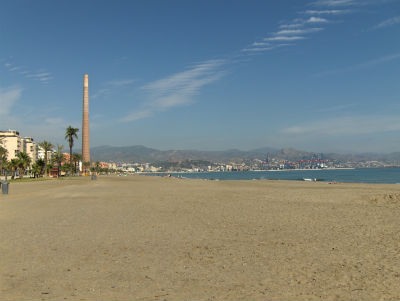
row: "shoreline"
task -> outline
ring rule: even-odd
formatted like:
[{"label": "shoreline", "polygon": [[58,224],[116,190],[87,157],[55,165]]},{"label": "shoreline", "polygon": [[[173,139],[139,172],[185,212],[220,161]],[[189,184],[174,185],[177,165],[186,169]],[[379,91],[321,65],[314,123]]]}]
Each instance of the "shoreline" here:
[{"label": "shoreline", "polygon": [[208,172],[189,172],[185,171],[177,172],[142,172],[134,174],[149,176],[158,176],[162,177],[171,176],[179,178],[213,180],[228,181],[247,180],[270,180],[301,181],[313,179],[315,181],[329,183],[357,183],[380,184],[400,184],[400,169],[386,168],[362,168],[358,169],[352,168],[333,168],[331,169],[302,169],[280,170],[272,170],[266,171],[262,170],[252,171],[243,171],[221,172],[214,171]]},{"label": "shoreline", "polygon": [[358,168],[323,168],[319,169],[280,169],[274,170],[276,169],[264,170],[256,170],[234,171],[183,171],[168,171],[146,172],[136,172],[131,174],[179,174],[184,173],[182,174],[189,173],[195,174],[208,173],[237,173],[258,172],[274,172],[301,171],[312,171],[333,170],[353,170]]}]

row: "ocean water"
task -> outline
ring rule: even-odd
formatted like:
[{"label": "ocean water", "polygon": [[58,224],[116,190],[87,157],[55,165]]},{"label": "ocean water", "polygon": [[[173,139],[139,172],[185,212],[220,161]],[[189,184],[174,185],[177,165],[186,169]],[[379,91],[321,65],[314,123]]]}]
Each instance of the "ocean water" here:
[{"label": "ocean water", "polygon": [[400,184],[400,168],[365,168],[361,169],[332,169],[310,170],[295,170],[273,171],[256,171],[234,172],[207,172],[185,173],[171,173],[171,175],[177,177],[216,180],[257,180],[261,179],[280,180],[293,180],[314,179],[318,181],[332,182],[363,183],[375,183]]}]

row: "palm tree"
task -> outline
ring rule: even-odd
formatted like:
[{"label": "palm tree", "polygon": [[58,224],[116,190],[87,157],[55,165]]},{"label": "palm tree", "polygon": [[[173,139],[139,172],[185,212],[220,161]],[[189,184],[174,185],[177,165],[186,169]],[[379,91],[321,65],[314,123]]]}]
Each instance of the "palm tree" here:
[{"label": "palm tree", "polygon": [[14,179],[16,174],[16,172],[20,163],[18,158],[14,158],[10,160],[9,164],[9,168],[10,168],[12,173],[11,178],[12,179]]},{"label": "palm tree", "polygon": [[32,172],[34,173],[34,177],[37,178],[42,174],[44,170],[45,162],[43,159],[38,159],[32,166]]},{"label": "palm tree", "polygon": [[82,160],[82,155],[78,153],[75,153],[72,155],[74,164],[73,167],[74,165],[74,173],[76,173],[77,169],[77,164],[80,163],[78,162]]},{"label": "palm tree", "polygon": [[70,174],[72,174],[72,159],[73,161],[72,154],[72,150],[74,143],[74,138],[78,139],[78,135],[77,134],[79,130],[78,128],[73,128],[72,126],[68,126],[67,130],[66,128],[65,138],[68,142],[70,151]]},{"label": "palm tree", "polygon": [[18,168],[20,172],[20,178],[22,178],[25,173],[25,172],[31,164],[32,160],[26,152],[20,152],[17,154],[18,164]]},{"label": "palm tree", "polygon": [[4,170],[7,164],[7,149],[6,149],[1,146],[0,147],[0,174],[1,176],[3,172],[3,168]]},{"label": "palm tree", "polygon": [[57,150],[54,155],[53,162],[56,163],[58,172],[57,176],[59,177],[60,175],[60,170],[62,163],[64,159],[64,154],[62,153],[63,147],[64,149],[63,145],[57,145]]},{"label": "palm tree", "polygon": [[44,151],[44,155],[45,167],[44,167],[46,174],[47,177],[48,175],[48,167],[47,169],[48,161],[48,152],[52,150],[53,146],[50,142],[46,141],[42,141],[44,142],[39,143],[39,145]]}]

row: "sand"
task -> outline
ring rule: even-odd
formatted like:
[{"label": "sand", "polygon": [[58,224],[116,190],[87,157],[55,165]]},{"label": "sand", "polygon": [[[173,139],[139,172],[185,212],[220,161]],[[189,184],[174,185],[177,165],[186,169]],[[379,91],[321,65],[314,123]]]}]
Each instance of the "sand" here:
[{"label": "sand", "polygon": [[100,176],[97,181],[82,178],[10,184],[9,195],[0,195],[0,300],[343,300],[400,300],[400,185],[331,184],[320,182],[265,181],[213,181],[137,176],[120,177],[112,176]]}]

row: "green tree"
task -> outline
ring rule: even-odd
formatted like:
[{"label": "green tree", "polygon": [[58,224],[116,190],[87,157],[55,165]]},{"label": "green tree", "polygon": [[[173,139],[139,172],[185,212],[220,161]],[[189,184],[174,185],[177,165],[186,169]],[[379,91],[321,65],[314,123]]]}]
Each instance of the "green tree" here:
[{"label": "green tree", "polygon": [[68,126],[67,130],[66,128],[65,139],[68,141],[70,153],[70,174],[72,174],[72,160],[73,162],[72,154],[72,150],[74,143],[74,138],[78,139],[78,135],[77,134],[79,130],[78,128],[73,128],[72,126]]},{"label": "green tree", "polygon": [[88,171],[90,171],[90,167],[91,163],[89,162],[84,162],[82,163],[83,167],[83,171],[84,175],[87,175]]},{"label": "green tree", "polygon": [[47,141],[42,141],[44,142],[39,143],[39,145],[44,151],[44,159],[45,165],[44,169],[45,169],[46,176],[48,176],[48,162],[49,164],[48,156],[48,152],[52,150],[53,148],[53,144]]},{"label": "green tree", "polygon": [[53,158],[53,162],[57,167],[58,173],[58,177],[60,176],[60,172],[62,164],[64,160],[64,155],[62,151],[63,149],[63,145],[57,145],[57,150],[54,154]]},{"label": "green tree", "polygon": [[77,171],[77,166],[82,159],[82,155],[78,153],[73,153],[72,158],[73,158],[74,166],[73,164],[74,170],[75,175]]},{"label": "green tree", "polygon": [[8,165],[8,166],[11,171],[11,179],[14,179],[16,175],[16,172],[19,166],[20,162],[18,158],[15,158],[11,159]]},{"label": "green tree", "polygon": [[21,178],[22,178],[28,168],[30,167],[32,160],[26,152],[20,152],[17,154],[18,166],[20,177]]},{"label": "green tree", "polygon": [[32,166],[32,171],[34,175],[35,178],[37,178],[44,173],[45,163],[46,162],[42,159],[38,159]]},{"label": "green tree", "polygon": [[8,155],[7,149],[3,148],[5,147],[0,146],[0,175],[2,175],[4,170],[5,170],[8,162],[7,159],[7,153]]}]

